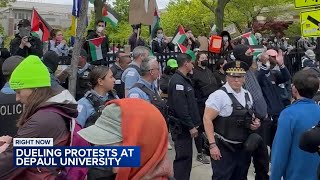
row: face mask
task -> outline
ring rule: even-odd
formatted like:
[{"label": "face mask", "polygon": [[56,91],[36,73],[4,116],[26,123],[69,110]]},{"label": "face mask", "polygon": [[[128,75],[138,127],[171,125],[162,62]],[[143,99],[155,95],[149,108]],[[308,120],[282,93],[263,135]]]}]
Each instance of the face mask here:
[{"label": "face mask", "polygon": [[104,27],[97,27],[97,30],[100,34],[104,29]]},{"label": "face mask", "polygon": [[21,36],[22,38],[26,36],[29,37],[30,37],[31,30],[29,29],[31,28],[26,27],[28,28],[22,27],[20,28],[19,29],[20,38]]},{"label": "face mask", "polygon": [[228,36],[223,36],[223,41],[228,41],[229,40]]},{"label": "face mask", "polygon": [[239,60],[243,61],[244,62],[250,67],[251,67],[253,59],[253,56],[246,56],[245,54],[241,54],[240,56],[239,54]]},{"label": "face mask", "polygon": [[205,67],[208,66],[209,63],[208,60],[203,60],[205,61],[201,61],[201,65]]},{"label": "face mask", "polygon": [[270,61],[267,61],[266,64],[266,65],[269,70],[271,66]]}]

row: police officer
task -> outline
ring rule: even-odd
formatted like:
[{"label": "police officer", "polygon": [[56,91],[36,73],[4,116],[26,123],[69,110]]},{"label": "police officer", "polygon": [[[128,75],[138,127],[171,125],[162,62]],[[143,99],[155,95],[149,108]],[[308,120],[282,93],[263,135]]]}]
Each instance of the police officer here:
[{"label": "police officer", "polygon": [[250,112],[253,102],[252,98],[249,92],[242,88],[245,79],[244,78],[246,72],[249,68],[246,63],[239,61],[233,61],[228,63],[224,66],[224,70],[227,74],[226,79],[227,83],[218,90],[211,94],[206,102],[206,106],[203,120],[206,133],[209,141],[212,169],[213,173],[212,178],[214,180],[247,180],[247,171],[246,164],[251,161],[249,153],[244,148],[249,136],[250,130],[256,130],[260,125],[260,120],[254,117]]},{"label": "police officer", "polygon": [[85,93],[89,90],[89,74],[92,70],[95,67],[87,62],[88,55],[84,49],[81,49],[80,54],[78,67],[78,71],[76,93],[76,100],[78,100],[83,97]]},{"label": "police officer", "polygon": [[89,75],[90,84],[93,88],[86,93],[83,98],[78,101],[78,111],[79,113],[77,119],[78,123],[83,127],[87,127],[95,123],[95,122],[100,115],[107,101],[114,99],[119,99],[113,89],[115,80],[113,76],[112,71],[106,66],[98,66],[91,71]]},{"label": "police officer", "polygon": [[149,50],[147,47],[141,46],[137,46],[133,51],[133,60],[129,65],[127,69],[123,72],[121,80],[124,82],[125,86],[125,97],[127,97],[128,93],[129,90],[137,83],[140,78],[140,74],[141,74],[140,70],[140,66],[142,62],[143,59],[149,56]]},{"label": "police officer", "polygon": [[172,137],[174,144],[176,155],[173,166],[174,166],[174,175],[176,179],[181,179],[186,180],[190,179],[190,174],[192,166],[192,139],[198,135],[197,127],[201,124],[201,121],[198,109],[197,102],[195,98],[194,91],[191,80],[186,76],[190,73],[192,73],[193,65],[191,60],[191,56],[187,54],[179,54],[177,58],[178,68],[176,72],[172,77],[169,83],[168,92],[169,120]]},{"label": "police officer", "polygon": [[159,76],[159,64],[156,57],[154,56],[149,56],[142,61],[141,66],[140,68],[142,77],[139,80],[133,87],[129,90],[128,95],[129,98],[140,98],[145,100],[149,102],[158,108],[160,112],[162,112],[163,116],[166,117],[167,110],[166,106],[166,102],[163,100],[161,98],[154,82]]},{"label": "police officer", "polygon": [[0,92],[0,100],[1,98],[0,105],[0,136],[4,135],[8,135],[12,137],[15,135],[17,130],[16,121],[19,117],[22,112],[23,108],[22,104],[16,102],[16,96],[15,91],[10,88],[8,82],[13,71],[20,63],[24,59],[20,56],[11,56],[4,61],[2,68],[2,72],[6,80],[6,83]]},{"label": "police officer", "polygon": [[123,52],[124,51],[118,51],[116,54],[116,60],[114,65],[110,68],[113,73],[115,79],[116,79],[115,83],[115,87],[114,87],[117,92],[117,95],[120,97],[118,98],[123,98],[125,97],[124,90],[124,84],[121,80],[122,73],[124,72],[124,71],[128,66],[131,62],[131,57]]}]

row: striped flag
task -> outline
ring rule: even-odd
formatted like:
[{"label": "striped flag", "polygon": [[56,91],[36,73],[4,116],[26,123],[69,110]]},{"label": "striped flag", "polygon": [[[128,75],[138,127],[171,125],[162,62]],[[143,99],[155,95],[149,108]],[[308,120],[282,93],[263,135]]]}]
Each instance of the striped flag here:
[{"label": "striped flag", "polygon": [[35,36],[39,38],[42,42],[46,42],[48,41],[50,36],[50,32],[52,29],[52,28],[38,13],[35,9],[33,9],[31,21],[31,29],[33,36]]},{"label": "striped flag", "polygon": [[265,51],[265,50],[264,46],[260,45],[253,45],[249,47],[253,50],[253,59],[256,60],[259,55],[263,52]]},{"label": "striped flag", "polygon": [[186,35],[184,29],[182,25],[179,25],[178,27],[175,35],[171,42],[174,44],[181,44],[185,41],[186,37]]},{"label": "striped flag", "polygon": [[194,60],[195,62],[196,57],[194,52],[191,50],[187,48],[181,44],[178,44],[179,47],[181,52],[184,53],[185,53],[191,56],[193,62]]},{"label": "striped flag", "polygon": [[110,24],[114,27],[116,27],[120,18],[120,16],[108,6],[106,5],[104,5],[102,11],[102,16],[104,21],[107,22],[112,23]]},{"label": "striped flag", "polygon": [[73,4],[72,15],[76,17],[79,17],[81,5],[81,1],[83,0],[73,0]]},{"label": "striped flag", "polygon": [[155,35],[155,29],[156,29],[160,27],[160,18],[157,8],[155,8],[153,20],[153,22],[151,26],[151,33],[153,39]]},{"label": "striped flag", "polygon": [[249,32],[248,33],[242,34],[241,37],[244,37],[248,39],[249,43],[249,45],[257,45],[258,43],[258,42],[256,38],[253,33]]},{"label": "striped flag", "polygon": [[102,43],[104,39],[104,37],[98,37],[100,38],[96,38],[88,40],[89,42],[90,52],[92,60],[94,61],[103,59],[102,51],[101,46]]}]

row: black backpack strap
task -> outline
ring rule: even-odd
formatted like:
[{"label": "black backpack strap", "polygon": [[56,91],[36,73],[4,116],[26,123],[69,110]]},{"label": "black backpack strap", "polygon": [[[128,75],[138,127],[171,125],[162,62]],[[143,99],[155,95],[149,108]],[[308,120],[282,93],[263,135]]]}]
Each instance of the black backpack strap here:
[{"label": "black backpack strap", "polygon": [[232,105],[233,109],[237,109],[237,104],[239,103],[240,104],[233,94],[228,92],[225,87],[221,87],[220,89],[226,93],[228,95],[232,102]]},{"label": "black backpack strap", "polygon": [[93,107],[95,111],[95,112],[99,112],[100,110],[100,106],[104,104],[104,102],[103,102],[98,98],[100,97],[98,97],[90,91],[88,91],[85,95],[84,97],[88,100]]},{"label": "black backpack strap", "polygon": [[160,100],[161,100],[161,98],[159,94],[155,92],[154,92],[145,86],[144,84],[140,83],[136,83],[132,88],[136,87],[140,89],[145,93],[147,94],[150,100],[151,101],[155,99]]},{"label": "black backpack strap", "polygon": [[135,64],[131,64],[127,67],[130,68],[134,68],[136,71],[137,69],[137,71],[141,77],[141,72],[140,68],[136,65]]}]

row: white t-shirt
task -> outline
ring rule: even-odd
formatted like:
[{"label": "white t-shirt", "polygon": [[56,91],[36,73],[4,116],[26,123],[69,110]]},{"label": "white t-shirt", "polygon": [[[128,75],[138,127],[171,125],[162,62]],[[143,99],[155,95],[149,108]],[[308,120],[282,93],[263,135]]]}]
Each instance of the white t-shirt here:
[{"label": "white t-shirt", "polygon": [[[232,101],[228,95],[227,93],[226,93],[222,90],[218,90],[210,94],[210,95],[205,104],[207,105],[205,106],[213,109],[219,112],[219,116],[226,117],[230,116],[232,113],[233,109],[232,105]],[[253,103],[252,97],[250,93],[246,90],[242,88],[241,89],[239,93],[235,92],[230,86],[227,81],[227,83],[222,87],[225,87],[228,93],[232,93],[237,100],[238,100],[240,104],[244,107],[245,107],[247,103],[250,109],[251,108]],[[248,93],[249,95],[250,102],[246,102],[245,97],[245,93]]]}]

